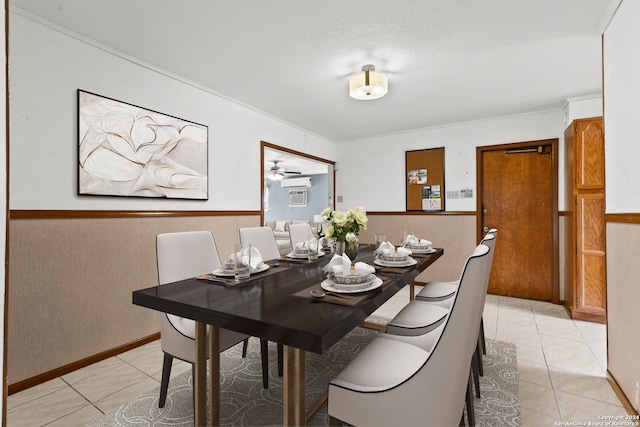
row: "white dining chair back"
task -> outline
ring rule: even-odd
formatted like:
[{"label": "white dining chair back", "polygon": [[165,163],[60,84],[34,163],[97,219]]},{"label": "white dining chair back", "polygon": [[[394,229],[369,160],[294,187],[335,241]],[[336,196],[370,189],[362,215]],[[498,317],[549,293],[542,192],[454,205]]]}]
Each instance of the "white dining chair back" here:
[{"label": "white dining chair back", "polygon": [[306,223],[290,224],[289,227],[289,231],[292,250],[295,250],[297,244],[301,242],[307,242],[309,238],[313,233],[310,225]]},{"label": "white dining chair back", "polygon": [[270,227],[248,227],[239,229],[240,242],[242,245],[246,245],[250,244],[259,250],[263,261],[268,261],[280,258],[280,255],[273,231]]},{"label": "white dining chair back", "polygon": [[460,289],[435,344],[426,349],[381,333],[357,355],[329,385],[328,412],[331,417],[353,425],[396,425],[400,420],[403,425],[430,426],[451,426],[458,425],[462,415],[469,378],[471,358],[473,354],[481,313],[481,294],[486,291],[485,281],[489,248],[480,244],[466,262],[460,282]]},{"label": "white dining chair back", "polygon": [[[209,273],[221,265],[218,253],[212,233],[208,231],[183,232],[159,234],[156,238],[156,243],[158,282],[160,286],[170,283]],[[167,313],[163,313],[161,320],[161,348],[165,355],[161,388],[160,408],[164,406],[164,401],[171,365],[172,357],[194,364],[195,360],[195,324],[193,320]],[[225,350],[249,337],[233,331],[220,329],[220,350]]]}]

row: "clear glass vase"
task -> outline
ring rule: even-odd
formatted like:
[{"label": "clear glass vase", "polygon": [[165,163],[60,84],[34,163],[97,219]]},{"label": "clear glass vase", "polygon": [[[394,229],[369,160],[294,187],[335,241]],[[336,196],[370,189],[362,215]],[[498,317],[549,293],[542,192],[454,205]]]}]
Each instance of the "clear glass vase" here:
[{"label": "clear glass vase", "polygon": [[340,255],[346,254],[354,262],[358,254],[358,244],[356,240],[352,246],[348,242],[340,241],[335,241],[334,244],[334,254]]}]

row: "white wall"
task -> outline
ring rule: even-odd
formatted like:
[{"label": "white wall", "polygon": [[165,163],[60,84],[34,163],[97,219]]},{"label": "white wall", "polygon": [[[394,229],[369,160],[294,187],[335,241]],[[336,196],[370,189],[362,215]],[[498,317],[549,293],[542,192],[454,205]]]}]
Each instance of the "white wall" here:
[{"label": "white wall", "polygon": [[[611,214],[624,213],[637,218],[640,213],[640,193],[637,188],[640,181],[640,138],[637,131],[637,121],[640,116],[640,106],[637,101],[640,96],[640,49],[640,28],[637,23],[640,12],[640,1],[625,0],[621,4],[605,33],[604,40],[604,113],[606,177],[606,213]],[[613,214],[612,220],[607,222],[607,319],[608,371],[616,381],[635,410],[640,411],[640,342],[638,338],[640,291],[638,280],[640,273],[640,225],[636,219],[631,223],[617,222]]]},{"label": "white wall", "polygon": [[640,181],[639,161],[640,157],[640,138],[636,125],[640,112],[637,101],[640,97],[640,81],[638,77],[640,66],[640,31],[638,31],[638,16],[640,16],[640,1],[623,1],[605,35],[605,78],[604,83],[605,95],[605,108],[606,212],[610,213],[640,212],[640,199],[637,186]]},{"label": "white wall", "polygon": [[[11,10],[10,58],[11,128],[11,169],[10,208],[18,210],[28,209],[111,210],[260,210],[260,176],[262,169],[260,162],[260,140],[266,141],[330,160],[335,158],[334,142],[321,138],[230,101],[131,58],[127,58],[49,25],[33,20],[21,11]],[[77,88],[206,125],[209,130],[209,200],[205,202],[175,200],[77,196],[77,109],[76,92]]]},{"label": "white wall", "polygon": [[337,149],[339,169],[336,174],[337,196],[343,196],[343,202],[336,205],[340,209],[347,209],[356,206],[362,206],[371,211],[402,211],[406,210],[405,163],[405,151],[440,147],[445,146],[445,186],[447,191],[469,188],[473,189],[474,198],[446,200],[446,211],[476,211],[476,147],[555,138],[563,139],[564,123],[564,112],[559,110],[535,114],[515,116],[482,121],[464,123],[387,136],[383,136],[338,144]]}]

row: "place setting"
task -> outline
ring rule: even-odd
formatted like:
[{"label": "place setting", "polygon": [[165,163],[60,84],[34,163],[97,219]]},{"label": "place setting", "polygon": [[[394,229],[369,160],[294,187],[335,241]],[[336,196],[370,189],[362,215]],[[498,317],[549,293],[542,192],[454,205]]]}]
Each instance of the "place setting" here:
[{"label": "place setting", "polygon": [[303,290],[293,295],[305,298],[319,301],[351,306],[356,306],[371,295],[370,291],[378,290],[383,285],[383,279],[376,276],[374,267],[364,262],[360,262],[352,263],[351,259],[345,254],[341,255],[335,254],[331,260],[322,270],[328,275],[320,284]]},{"label": "place setting", "polygon": [[432,246],[432,242],[426,239],[416,237],[415,235],[409,235],[402,241],[402,246],[407,249],[411,250],[413,257],[425,257],[436,252],[436,250]]},{"label": "place setting", "polygon": [[318,240],[315,236],[309,236],[308,240],[297,243],[291,252],[281,259],[282,261],[289,262],[299,262],[304,263],[317,261],[326,254]]},{"label": "place setting", "polygon": [[269,264],[264,262],[259,250],[251,245],[242,246],[241,244],[236,244],[234,252],[229,256],[225,263],[208,274],[197,276],[196,279],[219,283],[231,286],[247,281],[253,276],[273,268]]},{"label": "place setting", "polygon": [[415,266],[417,262],[412,256],[412,250],[401,246],[395,247],[392,243],[385,241],[380,243],[378,247],[374,252],[375,257],[374,262],[376,270],[394,273],[405,273],[407,268]]}]

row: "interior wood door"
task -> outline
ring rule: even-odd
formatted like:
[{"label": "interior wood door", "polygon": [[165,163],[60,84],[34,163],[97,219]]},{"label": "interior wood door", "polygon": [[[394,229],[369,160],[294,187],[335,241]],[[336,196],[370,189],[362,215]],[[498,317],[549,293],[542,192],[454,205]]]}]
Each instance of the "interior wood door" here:
[{"label": "interior wood door", "polygon": [[537,146],[533,143],[511,144],[497,149],[481,151],[480,168],[481,196],[481,226],[498,229],[496,244],[488,292],[492,294],[556,302],[557,297],[554,293],[554,212],[558,209],[553,197],[557,198],[557,188],[554,192],[554,181],[557,181],[557,163],[553,159],[553,145],[548,141],[539,141]]}]

